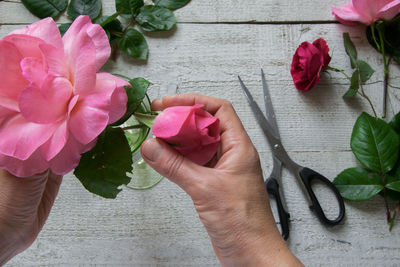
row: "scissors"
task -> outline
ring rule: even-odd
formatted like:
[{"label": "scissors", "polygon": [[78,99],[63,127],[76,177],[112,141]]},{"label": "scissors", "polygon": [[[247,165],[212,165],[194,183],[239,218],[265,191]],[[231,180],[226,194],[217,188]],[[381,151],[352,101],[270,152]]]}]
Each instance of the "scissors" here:
[{"label": "scissors", "polygon": [[[258,123],[261,127],[271,146],[273,157],[273,169],[269,178],[265,182],[266,187],[268,194],[276,199],[282,235],[286,241],[289,236],[289,221],[290,215],[285,204],[281,183],[282,171],[282,165],[286,166],[298,181],[308,201],[310,209],[313,211],[323,224],[331,226],[339,224],[345,216],[345,209],[344,202],[338,190],[327,178],[313,170],[299,165],[292,160],[289,156],[281,142],[280,136],[271,99],[263,70],[261,69],[262,82],[264,95],[264,102],[266,109],[266,117],[239,76],[239,81]],[[317,180],[325,184],[335,195],[339,205],[339,215],[333,220],[327,218],[311,186],[312,182]]]}]

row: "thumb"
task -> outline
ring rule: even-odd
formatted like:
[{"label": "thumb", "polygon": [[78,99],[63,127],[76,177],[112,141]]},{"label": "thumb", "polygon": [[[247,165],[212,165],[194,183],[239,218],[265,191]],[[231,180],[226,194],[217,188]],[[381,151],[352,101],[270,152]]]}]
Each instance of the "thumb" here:
[{"label": "thumb", "polygon": [[141,153],[144,160],[156,171],[160,174],[178,185],[190,195],[191,188],[200,180],[202,176],[205,178],[203,174],[206,168],[202,166],[198,165],[186,158],[163,141],[159,139],[151,138],[144,142],[141,147]]}]

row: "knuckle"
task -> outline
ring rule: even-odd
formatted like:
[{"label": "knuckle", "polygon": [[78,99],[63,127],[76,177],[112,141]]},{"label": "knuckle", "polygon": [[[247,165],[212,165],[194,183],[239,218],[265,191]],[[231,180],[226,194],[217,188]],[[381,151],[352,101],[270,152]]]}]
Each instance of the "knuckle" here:
[{"label": "knuckle", "polygon": [[167,177],[171,177],[173,178],[177,176],[183,164],[184,160],[184,159],[182,156],[176,155],[175,156],[168,158],[166,162],[165,163],[166,171],[166,175]]}]

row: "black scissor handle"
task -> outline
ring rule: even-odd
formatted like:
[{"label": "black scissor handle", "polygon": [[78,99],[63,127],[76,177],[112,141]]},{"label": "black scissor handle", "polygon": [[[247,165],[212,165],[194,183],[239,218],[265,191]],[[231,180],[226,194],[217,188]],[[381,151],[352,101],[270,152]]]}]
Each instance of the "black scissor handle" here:
[{"label": "black scissor handle", "polygon": [[[310,197],[312,204],[309,208],[316,213],[318,218],[325,224],[330,226],[336,225],[340,223],[344,217],[345,213],[345,208],[343,199],[340,194],[337,188],[333,184],[332,182],[322,175],[308,168],[305,167],[300,170],[299,174],[308,193]],[[339,214],[337,218],[333,220],[328,219],[322,209],[319,202],[314,193],[312,189],[311,184],[312,180],[318,180],[322,182],[330,188],[334,193],[339,204]]]},{"label": "black scissor handle", "polygon": [[272,178],[268,178],[266,181],[266,187],[268,194],[273,196],[276,200],[279,217],[280,222],[281,226],[281,233],[284,240],[287,240],[289,236],[289,222],[290,214],[284,209],[279,191],[279,185],[276,179]]}]

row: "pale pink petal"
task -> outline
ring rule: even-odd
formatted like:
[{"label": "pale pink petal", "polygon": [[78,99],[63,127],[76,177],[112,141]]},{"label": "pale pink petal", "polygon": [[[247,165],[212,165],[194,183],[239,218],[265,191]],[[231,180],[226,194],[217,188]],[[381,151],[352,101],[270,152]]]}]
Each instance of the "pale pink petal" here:
[{"label": "pale pink petal", "polygon": [[379,10],[377,14],[377,18],[381,19],[390,20],[400,13],[400,0],[393,0],[395,1],[391,1]]},{"label": "pale pink petal", "polygon": [[36,150],[28,159],[24,160],[20,160],[16,158],[0,154],[0,168],[5,169],[12,174],[18,177],[29,177],[36,174],[43,172],[49,168],[49,164],[45,161],[40,152],[40,151]]},{"label": "pale pink petal", "polygon": [[68,135],[67,122],[65,121],[60,124],[60,125],[49,140],[41,146],[41,152],[44,158],[48,161],[52,159],[62,150],[66,143],[68,139]]},{"label": "pale pink petal", "polygon": [[5,155],[14,157],[21,160],[26,160],[31,156],[33,152],[49,139],[53,134],[56,129],[57,125],[51,124],[38,124],[30,122],[18,114],[4,123],[0,127],[0,153]]},{"label": "pale pink petal", "polygon": [[69,128],[73,135],[79,142],[83,144],[87,144],[93,140],[104,130],[108,123],[109,119],[108,112],[109,114],[110,99],[111,95],[107,92],[98,94],[90,95],[83,99],[79,99],[75,106],[72,110],[70,115],[69,124]]},{"label": "pale pink petal", "polygon": [[111,50],[108,38],[105,32],[99,24],[93,24],[88,16],[78,16],[63,37],[63,40],[66,53],[67,55],[71,51],[73,46],[76,41],[76,37],[83,32],[88,34],[94,44],[95,48],[95,58],[96,70],[99,70],[104,64],[107,60],[110,55]]},{"label": "pale pink petal", "polygon": [[355,22],[358,22],[369,25],[370,24],[369,19],[362,16],[354,9],[351,3],[350,4],[336,8],[337,7],[332,7],[332,13],[338,21],[339,21],[343,24],[348,25],[355,25]]},{"label": "pale pink petal", "polygon": [[72,134],[70,134],[67,142],[63,149],[49,162],[52,172],[59,175],[63,175],[68,173],[78,166],[79,162],[81,158],[81,153],[83,153],[85,146],[80,143],[74,138]]},{"label": "pale pink petal", "polygon": [[56,122],[66,118],[68,111],[68,106],[72,91],[72,87],[69,81],[66,78],[49,76],[44,82],[41,88],[38,87],[32,84],[22,91],[19,97],[19,105],[22,115],[29,121],[43,124]]},{"label": "pale pink petal", "polygon": [[[104,90],[110,90],[113,92],[111,97],[111,101],[109,110],[109,124],[116,121],[124,115],[126,111],[127,97],[126,92],[123,86],[129,86],[130,84],[124,80],[110,74],[106,73],[97,73],[96,92]],[[110,88],[101,88],[108,84],[109,84]],[[113,83],[108,82],[113,80]]]},{"label": "pale pink petal", "polygon": [[46,41],[46,43],[50,44],[56,47],[61,48],[63,47],[63,45],[60,33],[58,28],[57,25],[52,18],[46,18],[20,29],[16,30],[10,33],[13,34],[21,34],[33,36]]},{"label": "pale pink petal", "polygon": [[38,58],[30,57],[26,57],[21,61],[20,65],[22,70],[22,74],[25,78],[27,80],[34,85],[38,87],[41,87],[42,83],[45,79],[47,76],[47,72],[43,64],[42,59]]},{"label": "pale pink petal", "polygon": [[42,53],[44,63],[45,63],[48,69],[48,73],[53,75],[56,76],[61,76],[66,78],[69,79],[69,70],[67,64],[66,58],[65,58],[63,50],[48,44],[40,44],[39,47]]},{"label": "pale pink petal", "polygon": [[13,35],[8,35],[2,39],[5,41],[7,41],[11,43],[16,47],[23,57],[32,57],[41,58],[41,52],[38,45],[46,43],[44,41],[38,38],[27,35],[21,35],[11,34]]},{"label": "pale pink petal", "polygon": [[20,93],[29,83],[22,75],[21,72],[20,61],[22,60],[22,56],[17,49],[12,43],[0,39],[0,106],[4,106],[13,110],[19,110],[17,101]]}]

